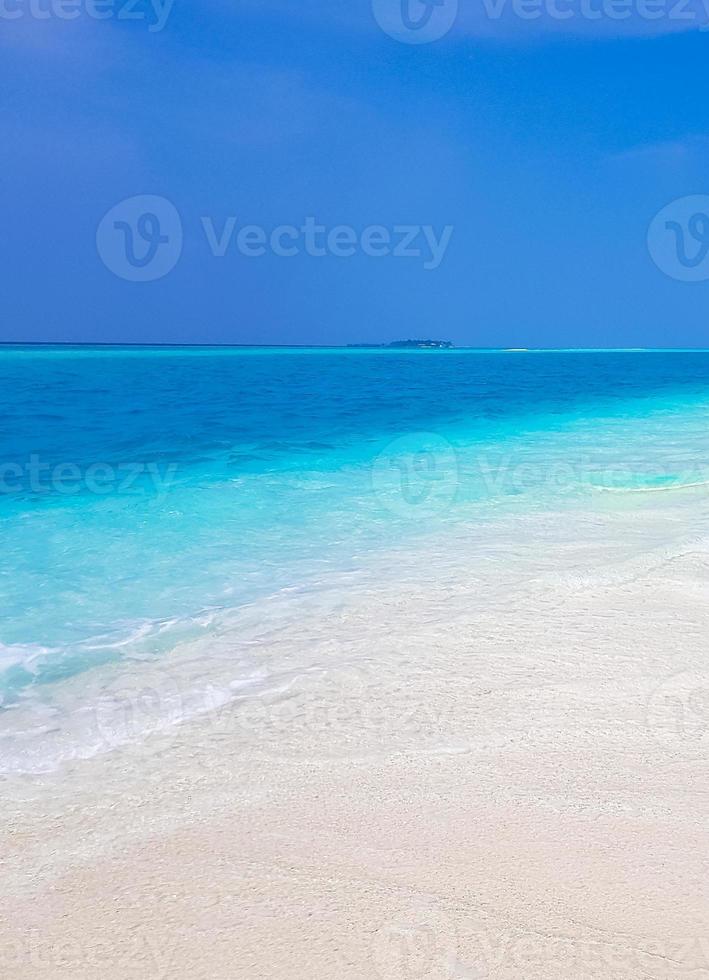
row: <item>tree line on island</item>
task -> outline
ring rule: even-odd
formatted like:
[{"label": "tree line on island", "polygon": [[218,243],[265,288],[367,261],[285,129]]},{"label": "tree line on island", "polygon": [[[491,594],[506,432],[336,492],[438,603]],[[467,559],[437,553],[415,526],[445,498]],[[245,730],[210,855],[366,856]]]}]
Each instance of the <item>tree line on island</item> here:
[{"label": "tree line on island", "polygon": [[373,343],[368,343],[348,344],[348,348],[375,348],[398,349],[450,349],[454,347],[453,343],[449,341],[426,339],[408,339],[406,340],[399,340],[388,343],[377,344]]}]

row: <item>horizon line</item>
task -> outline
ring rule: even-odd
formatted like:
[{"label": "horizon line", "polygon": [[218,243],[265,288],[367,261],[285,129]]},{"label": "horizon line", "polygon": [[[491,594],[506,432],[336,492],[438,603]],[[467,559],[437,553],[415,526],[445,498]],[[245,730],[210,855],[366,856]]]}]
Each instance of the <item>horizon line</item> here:
[{"label": "horizon line", "polygon": [[127,342],[75,341],[31,341],[14,340],[0,342],[0,348],[17,347],[114,348],[209,349],[271,349],[316,350],[361,350],[374,349],[396,353],[446,353],[468,351],[503,353],[709,353],[709,348],[687,347],[618,347],[614,348],[598,347],[480,347],[464,345],[445,348],[406,347],[390,346],[392,342],[380,342],[344,344],[326,344],[198,343]]}]

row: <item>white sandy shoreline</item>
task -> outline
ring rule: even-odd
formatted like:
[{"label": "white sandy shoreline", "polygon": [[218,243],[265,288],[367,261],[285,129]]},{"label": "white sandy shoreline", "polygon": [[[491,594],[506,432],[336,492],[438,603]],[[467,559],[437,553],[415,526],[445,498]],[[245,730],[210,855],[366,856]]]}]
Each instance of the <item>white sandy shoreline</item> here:
[{"label": "white sandy shoreline", "polygon": [[507,593],[502,606],[486,604],[473,574],[454,596],[420,590],[405,603],[384,592],[359,608],[359,597],[328,614],[327,642],[351,644],[338,668],[305,675],[259,708],[238,702],[180,726],[161,745],[159,737],[43,775],[2,780],[3,886],[0,915],[0,974],[21,978],[199,978],[401,980],[452,978],[709,978],[707,699],[708,554],[692,548],[624,569],[584,567],[589,551],[565,546],[563,560],[576,577],[565,590],[551,550],[541,556],[537,578],[505,572]]}]

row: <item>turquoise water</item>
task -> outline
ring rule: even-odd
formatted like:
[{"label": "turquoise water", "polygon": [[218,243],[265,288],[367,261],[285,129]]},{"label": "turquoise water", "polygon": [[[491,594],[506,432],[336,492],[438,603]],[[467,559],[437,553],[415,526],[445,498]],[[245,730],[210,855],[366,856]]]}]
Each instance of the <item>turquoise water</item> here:
[{"label": "turquoise water", "polygon": [[507,514],[539,513],[547,509],[604,506],[605,495],[682,490],[708,481],[709,353],[700,352],[527,352],[343,350],[339,349],[7,347],[0,349],[0,518],[3,540],[0,568],[4,598],[0,621],[0,701],[6,710],[45,694],[53,686],[131,657],[165,658],[179,641],[208,636],[217,616],[293,590],[316,592],[342,573],[361,571],[393,547],[412,547],[460,524],[492,528]]}]

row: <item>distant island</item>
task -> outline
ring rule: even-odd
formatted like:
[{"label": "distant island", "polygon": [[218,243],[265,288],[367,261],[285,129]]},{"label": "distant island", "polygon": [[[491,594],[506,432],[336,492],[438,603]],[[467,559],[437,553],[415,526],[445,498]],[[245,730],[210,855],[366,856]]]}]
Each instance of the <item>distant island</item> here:
[{"label": "distant island", "polygon": [[450,349],[454,347],[453,343],[449,341],[427,339],[423,340],[417,340],[410,339],[394,341],[386,344],[348,344],[347,347],[352,348],[371,348],[416,349]]}]

